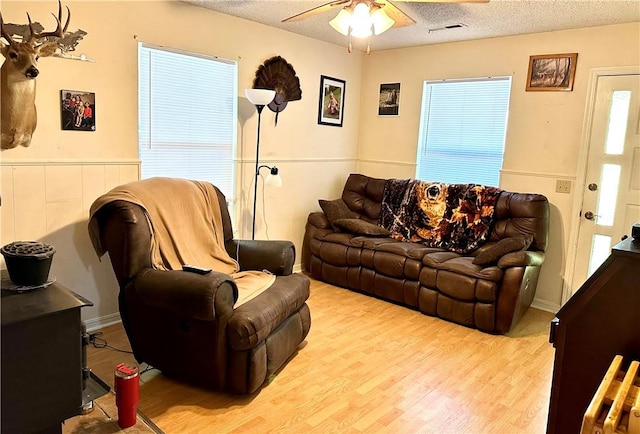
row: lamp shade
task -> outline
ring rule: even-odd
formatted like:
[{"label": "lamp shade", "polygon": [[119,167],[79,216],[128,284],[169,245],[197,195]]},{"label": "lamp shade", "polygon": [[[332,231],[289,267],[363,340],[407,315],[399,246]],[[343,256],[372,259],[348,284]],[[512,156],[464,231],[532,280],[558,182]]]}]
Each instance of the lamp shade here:
[{"label": "lamp shade", "polygon": [[278,173],[274,174],[270,173],[265,180],[265,186],[277,188],[281,187],[283,183],[282,179]]},{"label": "lamp shade", "polygon": [[337,16],[328,23],[337,31],[342,34],[348,36],[351,23],[352,16],[350,12],[345,9],[341,9]]},{"label": "lamp shade", "polygon": [[278,168],[275,166],[270,167],[265,165],[259,167],[260,170],[263,166],[264,167],[270,170],[270,173],[264,181],[266,186],[278,188],[282,186],[282,178],[280,177]]},{"label": "lamp shade", "polygon": [[359,3],[355,6],[351,22],[351,33],[353,37],[360,38],[366,38],[372,34],[371,26],[372,28],[372,20],[369,11],[369,5],[365,3]]},{"label": "lamp shade", "polygon": [[270,103],[274,99],[275,95],[275,91],[267,89],[245,89],[245,94],[248,100],[253,104],[259,106],[264,106]]},{"label": "lamp shade", "polygon": [[384,32],[390,28],[395,24],[395,21],[386,14],[382,8],[378,8],[376,11],[371,14],[371,19],[373,24],[374,30],[375,35],[378,35]]},{"label": "lamp shade", "polygon": [[353,37],[358,38],[365,38],[370,37],[372,33],[371,26],[357,25],[353,25],[352,28],[351,33]]}]

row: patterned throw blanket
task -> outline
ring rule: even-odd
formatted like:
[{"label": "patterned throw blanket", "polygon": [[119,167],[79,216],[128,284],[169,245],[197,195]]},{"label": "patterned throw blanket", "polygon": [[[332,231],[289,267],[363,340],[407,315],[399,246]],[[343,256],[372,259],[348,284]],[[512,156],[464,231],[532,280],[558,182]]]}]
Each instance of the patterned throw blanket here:
[{"label": "patterned throw blanket", "polygon": [[420,242],[429,247],[435,247],[463,254],[473,251],[485,242],[490,235],[495,215],[495,205],[502,190],[495,187],[489,187],[473,184],[452,184],[438,183],[409,179],[391,179],[386,181],[384,188],[379,223],[391,232],[393,238],[402,241]]}]

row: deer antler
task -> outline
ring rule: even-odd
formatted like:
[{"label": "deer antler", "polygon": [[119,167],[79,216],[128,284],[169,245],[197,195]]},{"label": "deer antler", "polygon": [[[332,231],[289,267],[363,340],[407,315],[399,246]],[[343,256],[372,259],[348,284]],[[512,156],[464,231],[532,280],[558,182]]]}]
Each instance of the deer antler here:
[{"label": "deer antler", "polygon": [[4,24],[4,23],[1,12],[0,13],[0,28],[1,36],[5,38],[9,44],[10,45],[14,43],[13,39],[12,38],[5,29]]},{"label": "deer antler", "polygon": [[59,0],[58,16],[57,17],[53,14],[52,14],[56,20],[57,24],[56,30],[52,32],[45,32],[38,34],[34,31],[31,19],[27,11],[28,22],[29,20],[30,35],[26,42],[31,44],[33,46],[37,40],[38,40],[53,36],[58,38],[62,38],[67,29],[69,25],[71,15],[70,10],[68,6],[66,6],[67,12],[67,19],[64,27],[61,27],[62,13],[62,8],[61,1]]}]

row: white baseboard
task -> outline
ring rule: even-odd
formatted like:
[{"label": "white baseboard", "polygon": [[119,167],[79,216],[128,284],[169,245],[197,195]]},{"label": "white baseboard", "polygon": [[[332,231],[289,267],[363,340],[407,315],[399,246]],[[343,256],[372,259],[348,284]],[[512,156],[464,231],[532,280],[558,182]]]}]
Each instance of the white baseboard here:
[{"label": "white baseboard", "polygon": [[92,332],[101,328],[121,322],[121,318],[119,313],[114,313],[101,317],[97,318],[89,319],[85,321],[85,325],[88,332]]},{"label": "white baseboard", "polygon": [[555,303],[553,303],[543,300],[535,299],[535,297],[531,305],[533,308],[553,313],[557,313],[561,306]]}]

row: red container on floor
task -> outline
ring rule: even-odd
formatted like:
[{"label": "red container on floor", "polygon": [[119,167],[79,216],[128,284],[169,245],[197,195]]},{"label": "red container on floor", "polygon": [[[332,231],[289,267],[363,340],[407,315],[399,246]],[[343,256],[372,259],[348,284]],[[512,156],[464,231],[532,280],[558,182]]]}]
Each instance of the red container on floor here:
[{"label": "red container on floor", "polygon": [[118,410],[118,425],[122,428],[126,428],[135,425],[137,417],[137,409],[139,398],[139,373],[137,367],[130,367],[123,363],[116,366],[114,384],[116,399],[116,403]]}]

